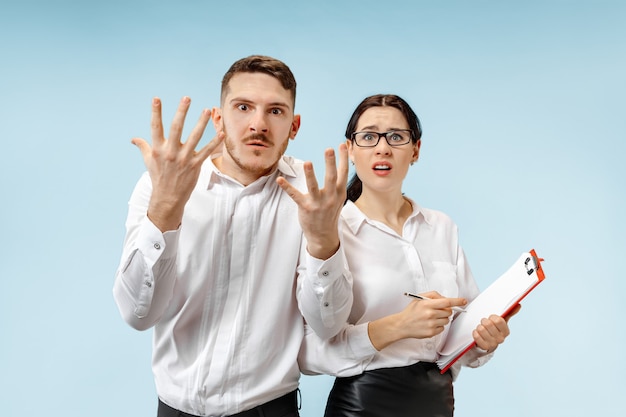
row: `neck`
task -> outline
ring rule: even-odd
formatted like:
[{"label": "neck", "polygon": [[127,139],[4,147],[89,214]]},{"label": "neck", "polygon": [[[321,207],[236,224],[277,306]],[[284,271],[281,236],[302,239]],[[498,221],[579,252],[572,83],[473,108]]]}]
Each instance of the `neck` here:
[{"label": "neck", "polygon": [[394,230],[401,235],[404,224],[406,220],[412,212],[412,207],[408,200],[403,197],[401,193],[387,194],[378,194],[364,189],[360,197],[355,201],[355,205],[370,219],[382,222]]},{"label": "neck", "polygon": [[234,179],[244,186],[247,186],[264,176],[271,174],[276,168],[277,164],[270,168],[264,168],[248,166],[249,167],[244,166],[223,153],[221,155],[212,160],[216,168],[222,173]]}]

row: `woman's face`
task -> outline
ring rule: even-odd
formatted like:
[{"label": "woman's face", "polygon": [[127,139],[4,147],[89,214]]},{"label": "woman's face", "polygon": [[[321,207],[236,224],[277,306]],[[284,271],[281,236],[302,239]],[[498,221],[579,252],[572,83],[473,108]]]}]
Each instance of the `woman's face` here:
[{"label": "woman's face", "polygon": [[[359,147],[351,140],[347,141],[350,158],[354,164],[357,173],[363,184],[364,191],[368,188],[374,191],[382,192],[395,191],[401,192],[402,183],[408,171],[410,164],[418,159],[419,154],[420,140],[415,143],[411,142],[397,146],[390,146],[385,138],[381,136],[376,147]],[[381,133],[397,130],[406,130],[410,128],[403,114],[397,108],[386,106],[368,108],[359,118],[355,132],[365,131]]]}]

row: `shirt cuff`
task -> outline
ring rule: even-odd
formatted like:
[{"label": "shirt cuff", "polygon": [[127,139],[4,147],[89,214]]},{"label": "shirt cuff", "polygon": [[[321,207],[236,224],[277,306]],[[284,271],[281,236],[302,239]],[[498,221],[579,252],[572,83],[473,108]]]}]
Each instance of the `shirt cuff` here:
[{"label": "shirt cuff", "polygon": [[349,346],[353,353],[355,358],[364,358],[375,355],[378,352],[371,342],[368,332],[368,323],[365,323],[351,327],[348,339]]},{"label": "shirt cuff", "polygon": [[177,251],[178,243],[179,229],[162,233],[146,216],[137,238],[137,249],[141,252],[148,267],[152,268],[160,258],[166,259],[174,257]]},{"label": "shirt cuff", "polygon": [[481,366],[488,362],[493,356],[493,352],[489,353],[485,350],[482,349],[477,346],[475,346],[467,352],[462,359],[462,365],[473,368],[476,368]]},{"label": "shirt cuff", "polygon": [[343,276],[340,274],[333,274],[332,271],[339,271],[343,272],[344,268],[344,261],[341,249],[327,259],[323,260],[314,257],[307,252],[306,253],[306,266],[308,271],[313,271],[317,281],[314,283],[323,287],[327,285],[340,276]]}]

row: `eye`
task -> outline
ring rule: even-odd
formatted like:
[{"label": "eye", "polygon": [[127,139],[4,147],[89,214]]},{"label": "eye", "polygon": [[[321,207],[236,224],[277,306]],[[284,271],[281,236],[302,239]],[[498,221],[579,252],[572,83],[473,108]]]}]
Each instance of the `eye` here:
[{"label": "eye", "polygon": [[275,115],[279,115],[283,114],[283,110],[279,108],[272,108],[270,111],[271,114]]},{"label": "eye", "polygon": [[247,104],[241,104],[237,105],[238,106],[236,107],[240,110],[245,112],[246,111],[250,108],[249,107]]},{"label": "eye", "polygon": [[396,132],[390,132],[390,133],[388,136],[391,141],[396,142],[400,142],[404,141],[404,138],[400,133]]},{"label": "eye", "polygon": [[373,134],[374,133],[365,132],[364,134],[363,132],[361,139],[365,141],[374,141],[377,139],[377,135]]}]

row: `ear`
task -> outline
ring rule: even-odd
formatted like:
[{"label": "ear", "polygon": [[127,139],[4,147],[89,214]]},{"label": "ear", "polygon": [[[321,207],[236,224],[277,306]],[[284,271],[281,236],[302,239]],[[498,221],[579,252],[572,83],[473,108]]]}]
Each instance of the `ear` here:
[{"label": "ear", "polygon": [[211,111],[211,116],[215,130],[215,131],[219,133],[223,130],[223,122],[221,108],[215,107],[213,107]]},{"label": "ear", "polygon": [[419,153],[421,145],[421,139],[419,139],[415,144],[413,148],[413,156],[411,164],[412,163],[416,163],[419,158]]},{"label": "ear", "polygon": [[346,144],[348,152],[348,157],[349,155],[350,162],[354,163],[353,154],[353,141],[348,139],[346,139]]},{"label": "ear", "polygon": [[299,114],[295,114],[291,126],[290,136],[289,134],[290,139],[295,139],[297,132],[298,132],[301,125],[301,117]]}]

